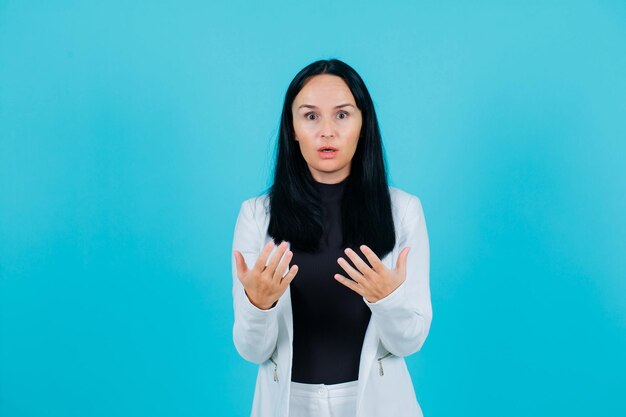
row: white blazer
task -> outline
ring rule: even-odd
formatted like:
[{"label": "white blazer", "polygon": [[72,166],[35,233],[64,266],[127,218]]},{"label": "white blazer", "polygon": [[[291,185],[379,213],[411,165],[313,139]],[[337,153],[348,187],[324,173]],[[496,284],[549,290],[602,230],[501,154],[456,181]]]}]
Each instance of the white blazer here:
[{"label": "white blazer", "polygon": [[[389,186],[396,237],[396,244],[391,252],[381,260],[389,269],[395,268],[398,255],[404,247],[409,246],[406,280],[386,297],[372,304],[363,298],[372,313],[366,332],[361,352],[358,377],[357,417],[423,417],[404,358],[420,350],[428,334],[432,318],[429,282],[429,242],[422,206],[419,197]],[[232,255],[232,265],[234,316],[233,339],[236,349],[243,358],[259,365],[256,381],[251,417],[288,417],[292,358],[293,321],[289,287],[282,295],[275,306],[268,310],[261,310],[250,302],[237,275],[235,259]],[[255,264],[262,249],[272,238],[267,234],[269,222],[269,194],[244,200],[236,221],[232,248],[241,252],[249,268]]]}]

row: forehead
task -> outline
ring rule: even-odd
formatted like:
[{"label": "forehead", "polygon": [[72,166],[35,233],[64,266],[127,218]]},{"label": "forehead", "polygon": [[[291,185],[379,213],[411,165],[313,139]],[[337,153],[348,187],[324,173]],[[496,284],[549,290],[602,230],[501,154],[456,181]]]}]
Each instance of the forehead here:
[{"label": "forehead", "polygon": [[354,103],[354,98],[348,86],[342,78],[338,76],[327,74],[322,74],[311,77],[304,85],[297,95],[294,100],[294,105],[305,104],[309,104],[318,106],[322,106],[326,104],[334,106],[339,101],[347,103]]}]

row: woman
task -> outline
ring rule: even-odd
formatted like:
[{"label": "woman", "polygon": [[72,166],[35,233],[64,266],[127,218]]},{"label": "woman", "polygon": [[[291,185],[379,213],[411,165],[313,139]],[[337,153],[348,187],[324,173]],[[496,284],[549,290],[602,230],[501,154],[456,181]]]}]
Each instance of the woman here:
[{"label": "woman", "polygon": [[323,416],[357,417],[422,415],[404,358],[420,349],[428,334],[432,317],[429,284],[429,241],[421,203],[418,197],[388,185],[381,138],[372,100],[362,78],[347,63],[334,59],[313,62],[298,73],[288,87],[283,106],[273,186],[269,192],[243,201],[235,226],[233,245],[234,344],[242,357],[259,365],[252,411],[252,417],[280,416],[284,417]]}]

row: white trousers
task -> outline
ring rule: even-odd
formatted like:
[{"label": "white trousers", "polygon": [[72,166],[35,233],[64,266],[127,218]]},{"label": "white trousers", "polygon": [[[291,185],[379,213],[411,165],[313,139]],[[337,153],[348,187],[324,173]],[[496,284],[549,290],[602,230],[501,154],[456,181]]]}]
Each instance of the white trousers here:
[{"label": "white trousers", "polygon": [[356,417],[357,381],[329,385],[321,384],[306,384],[291,381],[291,388],[289,412],[289,417]]}]

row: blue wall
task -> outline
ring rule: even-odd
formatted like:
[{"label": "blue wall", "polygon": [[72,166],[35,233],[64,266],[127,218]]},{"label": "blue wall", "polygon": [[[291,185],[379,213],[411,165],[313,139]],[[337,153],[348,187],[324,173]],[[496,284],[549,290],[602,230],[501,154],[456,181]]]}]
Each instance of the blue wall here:
[{"label": "blue wall", "polygon": [[232,233],[240,203],[269,185],[282,97],[294,73],[314,59],[336,57],[346,61],[361,73],[373,96],[381,124],[391,183],[422,198],[431,244],[431,278],[434,318],[430,336],[421,352],[407,359],[426,416],[625,416],[626,354],[626,3],[622,1],[406,2],[229,2],[181,1],[155,2],[0,1],[0,413],[1,417],[82,416],[247,416],[251,405],[256,367],[238,356],[232,343],[231,262]]}]

